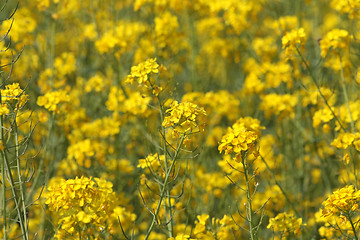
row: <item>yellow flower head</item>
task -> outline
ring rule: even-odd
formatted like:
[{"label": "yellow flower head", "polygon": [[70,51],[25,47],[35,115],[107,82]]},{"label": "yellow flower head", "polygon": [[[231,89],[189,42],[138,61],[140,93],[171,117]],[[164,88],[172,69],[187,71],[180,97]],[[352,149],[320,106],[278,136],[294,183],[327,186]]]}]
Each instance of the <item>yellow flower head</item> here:
[{"label": "yellow flower head", "polygon": [[325,36],[320,42],[321,53],[321,57],[325,58],[329,52],[330,50],[336,53],[343,51],[348,47],[350,38],[349,34],[346,30],[338,29],[333,29],[332,31],[328,32]]},{"label": "yellow flower head", "polygon": [[[89,236],[90,232],[98,231],[98,229],[105,229],[109,223],[109,219],[114,217],[121,216],[124,218],[126,212],[120,213],[118,211],[120,207],[116,205],[118,201],[116,194],[112,191],[112,183],[99,178],[89,178],[81,176],[83,177],[68,180],[62,179],[54,183],[49,183],[48,192],[45,193],[46,200],[45,202],[49,207],[50,212],[56,215],[58,219],[57,224],[61,225],[61,226],[56,234],[58,236],[64,236],[60,239],[68,239],[73,234],[80,232],[84,236]],[[136,216],[129,215],[129,218],[125,217],[130,221]]]},{"label": "yellow flower head", "polygon": [[281,234],[290,235],[288,234],[300,235],[301,233],[302,218],[297,218],[292,214],[291,214],[284,212],[286,213],[282,213],[278,214],[275,218],[270,218],[267,228],[274,230],[272,231],[277,231],[283,233]]},{"label": "yellow flower head", "polygon": [[170,109],[166,110],[167,117],[166,115],[162,124],[166,128],[173,127],[178,132],[182,134],[190,134],[193,130],[197,130],[204,131],[205,122],[200,118],[206,116],[205,110],[201,107],[199,107],[195,104],[188,102],[179,103],[176,101],[174,101]]},{"label": "yellow flower head", "polygon": [[14,83],[5,86],[5,89],[1,90],[1,99],[2,103],[1,110],[1,115],[8,114],[9,112],[8,105],[12,103],[12,102],[16,102],[16,108],[18,109],[23,107],[28,100],[29,98],[20,87],[19,83]]},{"label": "yellow flower head", "polygon": [[151,58],[141,63],[136,66],[131,67],[131,72],[128,76],[126,81],[130,83],[133,83],[135,79],[140,85],[146,85],[144,86],[151,87],[148,81],[150,73],[158,73],[159,71],[159,66],[157,62],[156,63],[156,58]]},{"label": "yellow flower head", "polygon": [[61,103],[65,103],[70,101],[70,97],[67,93],[67,92],[63,90],[58,90],[60,91],[55,91],[47,93],[43,96],[39,96],[37,100],[37,103],[39,106],[43,106],[48,110],[55,113],[59,112],[60,108],[59,107]]},{"label": "yellow flower head", "polygon": [[298,48],[303,48],[306,41],[306,36],[305,32],[303,28],[298,28],[300,29],[295,29],[285,34],[282,39],[282,48],[286,50],[285,51],[286,57],[289,59],[295,52],[297,55],[297,51],[296,49],[297,47],[300,52],[300,49]]},{"label": "yellow flower head", "polygon": [[350,186],[347,186],[337,190],[330,195],[327,200],[322,203],[323,206],[324,204],[324,209],[322,211],[322,215],[325,217],[331,217],[336,215],[342,215],[350,212],[351,211],[357,211],[358,207],[358,204],[360,200],[360,191],[356,189],[353,185],[348,185]]},{"label": "yellow flower head", "polygon": [[264,129],[260,125],[258,120],[249,118],[242,118],[235,123],[232,127],[228,129],[227,133],[223,136],[219,145],[218,149],[220,153],[223,151],[227,154],[235,153],[235,158],[238,159],[241,157],[241,153],[250,150],[250,151],[254,150],[255,143],[259,136],[261,129]]}]

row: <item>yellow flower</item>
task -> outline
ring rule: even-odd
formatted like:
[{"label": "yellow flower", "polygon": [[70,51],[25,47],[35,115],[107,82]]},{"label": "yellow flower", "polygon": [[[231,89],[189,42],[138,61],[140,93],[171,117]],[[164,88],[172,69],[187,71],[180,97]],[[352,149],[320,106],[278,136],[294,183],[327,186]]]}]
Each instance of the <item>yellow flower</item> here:
[{"label": "yellow flower", "polygon": [[84,237],[94,234],[94,232],[98,232],[99,229],[106,229],[113,222],[109,219],[118,221],[118,216],[120,216],[123,221],[133,221],[136,216],[133,214],[129,213],[123,208],[116,205],[118,201],[116,194],[112,191],[112,183],[99,178],[89,178],[81,176],[83,177],[68,180],[60,179],[60,181],[50,182],[48,190],[45,194],[46,201],[45,202],[49,207],[50,212],[59,220],[54,223],[56,224],[61,225],[56,234],[60,239],[69,239],[72,234],[79,233]]},{"label": "yellow flower", "polygon": [[345,164],[349,164],[350,160],[350,155],[347,153],[343,156],[343,160]]},{"label": "yellow flower", "polygon": [[151,58],[141,63],[136,66],[131,67],[131,72],[128,76],[126,81],[130,83],[133,83],[135,79],[140,84],[142,84],[148,87],[150,87],[149,82],[148,84],[149,74],[154,73],[158,73],[159,71],[159,66],[156,61],[156,58]]},{"label": "yellow flower", "polygon": [[302,218],[296,218],[293,214],[289,214],[285,212],[286,213],[282,213],[278,214],[275,218],[270,218],[267,228],[271,228],[273,231],[277,231],[283,233],[281,234],[290,235],[288,234],[300,235],[301,233]]},{"label": "yellow flower", "polygon": [[359,140],[360,138],[360,133],[341,133],[337,136],[336,140],[335,138],[331,144],[331,145],[336,147],[337,148],[342,149],[346,149],[351,145],[357,143],[358,141],[355,142],[355,140]]},{"label": "yellow flower", "polygon": [[0,110],[2,114],[0,115],[8,114],[9,112],[8,106],[13,102],[16,102],[16,108],[18,109],[23,107],[28,100],[29,96],[25,94],[25,93],[20,87],[19,83],[14,83],[12,84],[7,85],[4,87],[6,88],[1,90],[1,100],[3,104],[0,109],[2,110]]},{"label": "yellow flower", "polygon": [[194,240],[196,239],[190,238],[190,235],[184,234],[178,234],[175,238],[173,237],[167,239],[170,240]]},{"label": "yellow flower", "polygon": [[201,107],[189,102],[178,103],[177,101],[174,101],[170,109],[166,110],[167,117],[166,115],[162,124],[166,128],[172,127],[176,129],[176,131],[182,134],[187,134],[191,133],[195,128],[203,132],[204,128],[205,122],[201,121],[201,117],[206,116],[205,110]]},{"label": "yellow flower", "polygon": [[360,2],[359,0],[333,0],[330,6],[341,13],[345,13],[348,14],[350,19],[353,19],[359,16]]},{"label": "yellow flower", "polygon": [[70,101],[70,97],[67,93],[67,92],[63,90],[58,90],[60,91],[55,91],[47,93],[43,96],[39,96],[37,100],[37,104],[40,106],[43,106],[50,111],[56,113],[60,111],[60,107],[59,109],[61,103],[66,103]]},{"label": "yellow flower", "polygon": [[0,115],[5,115],[9,114],[10,111],[9,110],[7,106],[7,104],[1,104],[0,109]]},{"label": "yellow flower", "polygon": [[300,29],[295,29],[285,34],[282,39],[282,48],[285,49],[285,52],[287,59],[290,59],[291,57],[294,53],[294,51],[296,55],[297,53],[296,47],[300,52],[300,48],[304,48],[304,45],[306,40],[306,36],[305,32],[303,28],[298,28]]},{"label": "yellow flower", "polygon": [[273,93],[270,93],[262,97],[262,101],[260,105],[260,109],[265,111],[265,117],[269,118],[272,114],[280,115],[279,116],[280,121],[282,119],[286,116],[293,117],[295,116],[294,109],[297,103],[298,99],[297,95],[293,95],[287,94],[281,95]]},{"label": "yellow flower", "polygon": [[329,217],[347,214],[351,211],[351,212],[356,211],[358,211],[358,204],[360,200],[360,191],[356,189],[353,185],[348,185],[350,186],[347,186],[337,190],[330,195],[327,200],[322,203],[323,206],[324,204],[324,209],[322,211],[322,215],[325,217]]},{"label": "yellow flower", "polygon": [[259,136],[261,129],[264,129],[260,125],[258,120],[250,118],[244,118],[237,121],[232,127],[228,129],[227,133],[223,136],[219,145],[217,149],[221,152],[223,151],[227,154],[235,153],[235,159],[240,160],[242,152],[249,151],[253,151],[254,149],[255,143]]},{"label": "yellow flower", "polygon": [[159,167],[161,162],[164,162],[165,158],[165,156],[163,155],[158,156],[157,154],[150,154],[144,159],[140,159],[138,164],[137,167],[140,168],[144,169],[150,167],[154,169],[155,170]]},{"label": "yellow flower", "polygon": [[201,214],[203,215],[198,215],[197,218],[199,222],[198,223],[202,225],[206,225],[206,221],[209,219],[209,215],[207,214]]},{"label": "yellow flower", "polygon": [[329,52],[330,50],[336,53],[340,53],[339,52],[344,50],[348,47],[349,41],[350,39],[349,34],[346,30],[338,29],[333,29],[332,31],[328,32],[322,40],[320,40],[321,56],[321,57],[325,58]]}]

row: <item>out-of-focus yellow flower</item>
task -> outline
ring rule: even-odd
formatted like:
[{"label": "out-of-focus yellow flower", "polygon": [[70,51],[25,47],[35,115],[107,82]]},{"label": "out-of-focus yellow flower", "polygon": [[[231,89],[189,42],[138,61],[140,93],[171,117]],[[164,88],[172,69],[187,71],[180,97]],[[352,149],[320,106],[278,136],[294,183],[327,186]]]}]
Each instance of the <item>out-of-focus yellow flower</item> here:
[{"label": "out-of-focus yellow flower", "polygon": [[358,141],[360,138],[360,133],[340,133],[333,141],[331,144],[333,146],[340,149],[347,149],[350,145],[354,144],[355,148],[358,150],[360,150],[359,148],[357,148]]},{"label": "out-of-focus yellow flower", "polygon": [[287,59],[291,59],[295,52],[295,56],[296,55],[298,54],[296,49],[298,49],[300,51],[302,49],[304,49],[304,45],[306,41],[306,37],[305,30],[302,28],[298,28],[300,29],[295,29],[285,34],[282,39],[282,48],[285,49],[285,54],[287,58]]},{"label": "out-of-focus yellow flower", "polygon": [[190,235],[184,234],[180,234],[178,235],[174,238],[175,237],[168,238],[168,240],[196,240],[192,238],[190,238]]},{"label": "out-of-focus yellow flower", "polygon": [[[29,98],[30,97],[26,94],[25,94],[24,90],[21,89],[19,84],[18,83],[14,83],[5,86],[5,89],[1,90],[1,100],[3,104],[10,104],[13,102],[17,102],[16,104],[16,108],[19,109],[23,107],[28,100]],[[3,112],[6,112],[5,108],[3,106]]]},{"label": "out-of-focus yellow flower", "polygon": [[333,0],[330,5],[333,8],[341,13],[344,13],[349,15],[350,19],[355,19],[353,18],[359,17],[360,5],[360,1],[358,0]]},{"label": "out-of-focus yellow flower", "polygon": [[301,233],[302,218],[296,218],[293,214],[287,213],[280,213],[274,218],[270,218],[267,228],[274,230],[272,231],[280,232],[283,234],[287,235],[291,234],[296,235],[300,235]]},{"label": "out-of-focus yellow flower", "polygon": [[262,101],[260,105],[260,109],[265,111],[265,116],[270,118],[271,114],[273,114],[278,115],[280,120],[287,116],[291,117],[291,118],[295,116],[294,109],[297,103],[298,99],[297,95],[293,95],[287,94],[281,95],[273,93],[270,93],[262,97]]},{"label": "out-of-focus yellow flower", "polygon": [[9,114],[10,111],[9,110],[7,106],[7,104],[1,104],[0,109],[0,115],[5,115]]},{"label": "out-of-focus yellow flower", "polygon": [[137,166],[138,168],[142,168],[144,169],[150,167],[155,170],[160,166],[160,164],[164,162],[165,158],[165,156],[164,155],[150,154],[144,159],[140,159],[138,164]]},{"label": "out-of-focus yellow flower", "polygon": [[60,108],[60,104],[69,102],[70,101],[70,97],[67,92],[68,91],[62,90],[58,90],[60,91],[55,91],[47,93],[43,96],[39,96],[37,100],[37,104],[44,107],[50,111],[55,113],[59,112]]},{"label": "out-of-focus yellow flower", "polygon": [[130,83],[133,83],[135,79],[139,84],[143,84],[147,86],[149,86],[148,80],[149,76],[149,74],[153,73],[157,73],[160,71],[158,70],[159,66],[157,62],[156,63],[156,58],[151,58],[141,63],[136,66],[131,67],[131,72],[128,76],[126,81]]},{"label": "out-of-focus yellow flower", "polygon": [[342,52],[343,51],[345,51],[349,44],[350,37],[348,32],[346,30],[340,29],[334,29],[332,30],[326,34],[324,38],[320,40],[321,56],[321,57],[325,58],[329,52],[330,50],[338,54]]},{"label": "out-of-focus yellow flower", "polygon": [[347,152],[343,157],[343,161],[345,164],[349,164],[350,160],[350,156]]}]

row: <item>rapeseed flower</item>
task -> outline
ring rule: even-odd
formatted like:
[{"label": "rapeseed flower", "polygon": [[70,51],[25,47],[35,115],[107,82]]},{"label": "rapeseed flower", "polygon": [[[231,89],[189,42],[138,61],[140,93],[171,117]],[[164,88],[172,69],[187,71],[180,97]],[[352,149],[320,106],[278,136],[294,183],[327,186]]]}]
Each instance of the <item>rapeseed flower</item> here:
[{"label": "rapeseed flower", "polygon": [[14,84],[9,84],[4,87],[6,88],[1,90],[1,102],[3,103],[2,110],[3,113],[7,112],[7,110],[5,110],[5,105],[10,106],[12,102],[16,102],[16,109],[19,109],[23,107],[27,101],[28,101],[29,97],[20,87],[19,83],[12,83]]},{"label": "rapeseed flower", "polygon": [[195,130],[204,131],[205,123],[202,118],[207,115],[205,111],[202,107],[199,107],[195,104],[189,102],[185,102],[179,103],[176,101],[174,101],[169,109],[166,110],[166,115],[163,121],[162,126],[166,128],[172,127],[178,134],[185,135],[189,134]]},{"label": "rapeseed flower", "polygon": [[159,73],[159,65],[156,61],[156,58],[151,58],[135,66],[131,67],[131,72],[128,76],[126,80],[128,82],[132,84],[135,80],[140,84],[138,85],[144,85],[148,87],[150,87],[150,83],[148,82],[149,78],[149,74],[154,73]]},{"label": "rapeseed flower", "polygon": [[83,177],[68,180],[62,179],[58,183],[52,184],[48,187],[48,191],[45,195],[46,200],[45,203],[49,206],[49,210],[58,217],[58,224],[61,225],[56,233],[55,238],[63,239],[80,234],[84,237],[87,236],[96,235],[102,230],[104,230],[109,222],[110,217],[117,218],[113,213],[117,213],[122,217],[127,216],[127,220],[134,221],[135,215],[120,214],[120,212],[124,212],[125,208],[121,210],[116,204],[117,200],[116,194],[112,191],[112,183],[99,178],[89,178],[82,176]]},{"label": "rapeseed flower", "polygon": [[287,235],[285,236],[292,235],[301,235],[302,218],[296,218],[293,214],[284,212],[286,213],[282,213],[278,214],[275,218],[270,218],[267,228],[271,229],[276,232],[282,232],[280,233]]},{"label": "rapeseed flower", "polygon": [[324,204],[324,209],[322,211],[322,215],[327,218],[334,216],[344,216],[349,217],[348,214],[352,214],[353,212],[358,211],[359,204],[360,200],[360,190],[355,189],[354,185],[349,185],[335,191],[329,196],[327,200],[322,203],[323,206]]},{"label": "rapeseed flower", "polygon": [[[241,158],[241,154],[247,151],[254,152],[255,143],[259,136],[257,127],[259,127],[258,122],[254,123],[254,125],[249,125],[247,126],[246,122],[238,121],[232,127],[228,129],[227,133],[223,136],[219,145],[218,149],[220,153],[224,151],[226,155],[227,154],[235,153],[235,158],[238,162]],[[253,126],[256,129],[252,129]]]},{"label": "rapeseed flower", "polygon": [[294,54],[294,52],[297,56],[297,48],[300,52],[300,49],[304,49],[304,45],[306,41],[306,37],[305,30],[302,28],[298,28],[300,29],[295,29],[285,34],[282,39],[282,48],[285,49],[285,54],[287,59],[291,59],[291,58]]},{"label": "rapeseed flower", "polygon": [[345,133],[340,133],[333,141],[331,144],[333,146],[339,149],[346,149],[353,144],[355,148],[359,151],[360,151],[360,144],[359,146],[360,140],[360,133],[347,133],[343,132]]},{"label": "rapeseed flower", "polygon": [[324,38],[320,40],[321,56],[321,57],[325,58],[330,51],[330,50],[338,54],[343,51],[345,51],[349,44],[350,37],[348,31],[347,31],[343,29],[334,29],[332,30],[326,34]]},{"label": "rapeseed flower", "polygon": [[66,103],[70,101],[70,97],[67,92],[68,91],[62,90],[58,90],[60,91],[55,91],[46,93],[44,96],[39,96],[37,100],[37,104],[40,106],[42,106],[48,110],[52,112],[57,113],[60,111],[60,106],[62,103]]}]

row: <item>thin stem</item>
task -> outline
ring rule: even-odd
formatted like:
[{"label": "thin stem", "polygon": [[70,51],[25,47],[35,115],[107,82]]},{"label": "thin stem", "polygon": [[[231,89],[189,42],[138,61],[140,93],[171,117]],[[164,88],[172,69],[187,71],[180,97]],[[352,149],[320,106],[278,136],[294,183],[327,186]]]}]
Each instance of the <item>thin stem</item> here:
[{"label": "thin stem", "polygon": [[[27,219],[27,215],[25,199],[24,190],[20,165],[19,145],[18,133],[17,120],[17,114],[15,114],[14,118],[15,146],[16,159],[17,163],[17,168],[19,183],[19,187],[21,200],[22,206],[23,216],[25,231],[25,239],[29,239],[28,232]],[[21,222],[21,217],[20,220]]]},{"label": "thin stem", "polygon": [[320,87],[316,80],[310,67],[305,59],[298,48],[296,46],[296,49],[300,57],[306,68],[309,73],[312,80],[316,86],[317,89],[321,97],[331,112],[334,118],[338,123],[342,130],[346,130],[345,129],[338,118],[329,104],[327,100],[321,91]]},{"label": "thin stem", "polygon": [[287,194],[279,183],[276,179],[276,178],[273,172],[269,166],[266,161],[262,156],[262,155],[259,154],[259,155],[266,166],[267,169],[271,175],[274,180],[275,183],[280,189],[285,198],[292,208],[296,214],[297,216],[301,216],[300,215],[296,209],[294,205],[290,200],[290,199]]},{"label": "thin stem", "polygon": [[[2,159],[1,164],[2,186],[2,211],[3,217],[4,240],[8,239],[7,238],[7,222],[6,199],[6,188],[5,165],[5,161],[6,160]],[[1,155],[4,155],[4,151],[5,151],[4,147],[5,143],[4,141],[3,134],[1,134],[1,139],[1,143],[3,148],[1,151]],[[1,121],[0,123],[1,133],[3,132],[2,123],[3,118],[1,115],[0,120]],[[1,95],[0,97],[1,99]]]},{"label": "thin stem", "polygon": [[246,208],[247,216],[249,224],[249,231],[251,239],[252,240],[256,239],[256,234],[253,229],[253,218],[252,203],[251,199],[252,197],[250,193],[250,186],[248,176],[248,169],[246,165],[246,163],[243,156],[242,157],[242,164],[243,166],[246,183],[247,191],[247,204]]},{"label": "thin stem", "polygon": [[[2,151],[1,152],[2,158],[7,172],[9,177],[9,182],[12,192],[16,210],[19,218],[19,223],[21,230],[23,236],[25,236],[25,229],[24,222],[22,218],[22,215],[20,210],[20,206],[19,206],[17,193],[15,187],[15,183],[14,179],[12,175],[11,169],[6,152],[6,146],[4,146],[4,150]],[[0,116],[0,125],[1,131],[0,129],[1,135],[1,139],[4,140],[4,132],[3,128],[4,118],[3,116]],[[4,180],[3,185],[5,185],[5,181]],[[5,176],[6,172],[4,175]]]},{"label": "thin stem", "polygon": [[49,121],[48,134],[45,145],[44,147],[42,156],[40,160],[39,167],[39,172],[36,176],[31,187],[30,192],[26,199],[26,203],[30,203],[28,202],[31,201],[32,196],[38,186],[37,186],[40,179],[40,174],[42,171],[42,169],[44,166],[48,148],[50,143],[49,142],[54,122],[55,116],[54,114],[51,114]]},{"label": "thin stem", "polygon": [[156,222],[157,217],[159,213],[160,208],[167,189],[167,185],[169,180],[169,177],[175,165],[175,163],[180,151],[180,147],[181,147],[183,142],[185,138],[185,136],[184,134],[181,138],[180,142],[172,160],[172,162],[168,172],[166,172],[166,173],[163,185],[161,192],[159,201],[157,205],[157,207],[153,216],[153,219],[149,228],[146,235],[145,240],[147,240],[149,237]]},{"label": "thin stem", "polygon": [[355,240],[358,240],[357,233],[353,222],[351,217],[349,216],[348,215],[348,219],[350,223],[354,234]]},{"label": "thin stem", "polygon": [[343,67],[341,55],[340,57],[339,55],[340,59],[340,65],[341,75],[342,87],[345,100],[348,111],[350,117],[350,121],[351,129],[354,134],[355,131],[355,127],[351,112],[351,111],[349,103],[348,95],[347,93],[345,80]]}]

